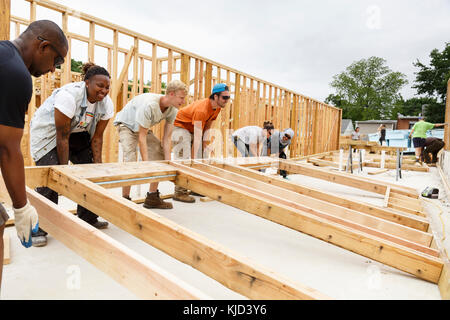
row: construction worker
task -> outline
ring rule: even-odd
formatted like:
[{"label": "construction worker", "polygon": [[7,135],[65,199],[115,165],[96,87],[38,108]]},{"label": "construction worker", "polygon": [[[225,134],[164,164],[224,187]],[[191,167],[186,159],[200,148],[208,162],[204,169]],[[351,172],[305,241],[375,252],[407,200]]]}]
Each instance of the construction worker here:
[{"label": "construction worker", "polygon": [[[126,106],[117,114],[113,124],[117,127],[119,135],[119,140],[123,150],[124,162],[130,162],[137,161],[137,147],[139,146],[142,161],[171,160],[171,139],[173,128],[173,124],[179,108],[184,104],[188,89],[185,83],[178,80],[173,80],[167,86],[165,95],[160,94],[146,93],[137,96],[128,102]],[[154,183],[150,183],[150,187],[143,206],[147,208],[170,209],[173,207],[171,202],[165,202],[160,198],[160,194],[158,188],[158,182]],[[164,134],[162,142],[152,133],[151,128],[162,121],[166,119],[164,127]],[[130,194],[131,186],[122,187],[122,196],[131,201]]]},{"label": "construction worker", "polygon": [[425,119],[422,115],[420,118],[419,116],[419,121],[415,123],[409,135],[409,139],[412,137],[415,150],[416,163],[423,162],[423,150],[425,143],[426,137],[426,132],[436,127],[442,127],[446,125],[446,123],[437,124],[433,124],[425,121]]},{"label": "construction worker", "polygon": [[[174,128],[172,136],[174,159],[188,159],[202,157],[203,150],[206,146],[204,143],[204,134],[210,129],[212,122],[216,119],[220,112],[226,105],[230,98],[229,87],[222,83],[219,83],[214,86],[210,97],[195,102],[179,110],[174,123]],[[189,195],[189,191],[176,185],[173,200],[191,203],[195,202],[195,198]]]},{"label": "construction worker", "polygon": [[[291,144],[292,139],[294,136],[294,132],[291,128],[287,128],[281,132],[279,131],[274,131],[271,136],[268,140],[267,147],[267,155],[276,154],[279,158],[283,159],[287,159],[287,155],[284,151],[285,148]],[[287,172],[284,170],[280,170],[280,174],[283,178],[287,179]]]},{"label": "construction worker", "polygon": [[[439,151],[443,148],[445,144],[443,140],[436,137],[429,137],[425,139],[424,148],[424,159],[426,163],[436,163],[437,161],[437,155]],[[430,157],[431,154],[431,159]]]},{"label": "construction worker", "polygon": [[[102,163],[103,134],[109,120],[114,114],[114,107],[111,99],[108,95],[110,84],[110,75],[106,69],[91,63],[85,63],[82,68],[83,81],[70,83],[53,91],[52,95],[41,105],[35,113],[30,123],[30,144],[31,154],[37,166],[58,165],[67,165],[70,159],[73,164]],[[77,216],[98,229],[105,229],[109,223],[99,221],[97,215],[83,207],[77,205]],[[33,246],[45,246],[47,242],[47,233],[40,228],[37,233],[33,233]],[[58,204],[58,193],[47,187],[36,188],[36,191],[55,203]]]},{"label": "construction worker", "polygon": [[272,123],[268,121],[264,122],[264,123],[262,128],[257,126],[249,126],[243,127],[235,131],[232,135],[232,141],[243,157],[256,157],[262,153],[258,151],[258,143],[261,148],[259,150],[263,150],[263,144],[267,143],[267,140],[271,135],[274,128]]},{"label": "construction worker", "polygon": [[[68,50],[68,42],[62,30],[53,22],[46,20],[39,20],[31,23],[25,31],[16,39],[12,41],[0,41],[0,165],[3,178],[13,205],[17,234],[23,246],[28,247],[32,246],[31,234],[38,229],[38,216],[36,210],[29,202],[26,194],[25,183],[24,162],[20,147],[25,121],[25,115],[33,93],[32,79],[31,75],[38,77],[49,72],[54,72],[56,67],[63,63]],[[0,289],[1,287],[3,260],[3,234],[5,223],[9,218],[4,208],[0,204]]]},{"label": "construction worker", "polygon": [[361,128],[357,127],[356,126],[355,131],[352,132],[351,139],[354,140],[360,140],[360,129]]},{"label": "construction worker", "polygon": [[377,130],[379,133],[379,142],[382,147],[383,145],[386,140],[386,128],[385,124],[381,124]]}]

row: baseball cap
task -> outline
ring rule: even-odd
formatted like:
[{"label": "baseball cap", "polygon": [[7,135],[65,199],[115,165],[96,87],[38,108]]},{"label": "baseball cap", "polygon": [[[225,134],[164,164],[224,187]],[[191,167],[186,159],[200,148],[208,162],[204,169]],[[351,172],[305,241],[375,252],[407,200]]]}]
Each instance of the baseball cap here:
[{"label": "baseball cap", "polygon": [[227,85],[223,83],[219,83],[219,84],[214,85],[212,92],[212,94],[217,93],[224,92],[222,91],[227,91],[228,89]]}]

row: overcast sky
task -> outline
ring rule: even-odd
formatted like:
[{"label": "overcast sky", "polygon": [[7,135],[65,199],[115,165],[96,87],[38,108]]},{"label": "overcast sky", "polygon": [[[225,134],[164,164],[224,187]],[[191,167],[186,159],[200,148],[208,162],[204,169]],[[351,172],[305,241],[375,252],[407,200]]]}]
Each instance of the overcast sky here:
[{"label": "overcast sky", "polygon": [[[333,75],[341,72],[354,61],[373,56],[385,58],[390,69],[406,74],[410,83],[401,91],[405,99],[414,96],[415,90],[411,88],[417,70],[412,63],[417,59],[428,64],[430,51],[435,48],[442,51],[446,42],[450,42],[450,0],[402,0],[388,1],[324,0],[310,1],[304,0],[254,1],[224,1],[176,0],[168,1],[138,0],[54,0],[56,2],[114,23],[244,72],[322,101],[333,91],[330,85]],[[19,14],[27,2],[23,0],[11,0],[13,14]],[[53,18],[41,9],[38,13],[38,18]],[[25,14],[20,16],[28,17],[28,9]]]}]

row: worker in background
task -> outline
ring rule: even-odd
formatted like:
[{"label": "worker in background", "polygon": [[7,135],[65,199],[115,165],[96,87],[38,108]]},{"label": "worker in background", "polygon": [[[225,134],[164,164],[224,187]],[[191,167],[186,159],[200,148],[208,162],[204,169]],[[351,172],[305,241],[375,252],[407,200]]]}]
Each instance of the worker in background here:
[{"label": "worker in background", "polygon": [[[278,157],[282,159],[287,159],[287,155],[284,151],[286,147],[290,145],[294,136],[294,132],[291,128],[287,128],[281,132],[279,131],[274,131],[271,136],[267,139],[268,143],[267,144],[267,151],[263,151],[263,155],[270,155],[274,154]],[[287,179],[287,171],[283,170],[280,170],[280,174],[283,178]]]},{"label": "worker in background", "polygon": [[[49,72],[54,72],[56,67],[62,64],[68,51],[68,42],[62,30],[53,22],[46,20],[39,20],[31,23],[25,31],[16,39],[12,41],[0,41],[0,165],[3,179],[12,202],[17,233],[22,245],[28,248],[32,245],[31,234],[38,229],[38,215],[35,208],[30,204],[27,198],[25,184],[24,161],[20,146],[25,123],[25,117],[33,92],[33,88],[31,75],[38,77]],[[0,289],[2,277],[4,244],[3,243],[3,235],[5,224],[9,218],[4,207],[0,203]]]},{"label": "worker in background", "polygon": [[[91,63],[83,64],[83,81],[68,84],[53,91],[52,95],[37,109],[30,123],[30,144],[31,154],[37,166],[58,165],[67,165],[70,159],[73,164],[102,163],[103,134],[109,120],[114,114],[114,107],[111,99],[108,95],[110,87],[110,76],[107,70]],[[78,204],[77,209],[78,217],[98,229],[105,229],[109,223],[99,221],[97,215]],[[33,234],[33,246],[45,246],[47,242],[47,233],[40,228],[37,233]],[[58,193],[46,187],[39,187],[36,191],[55,203],[58,204]]]},{"label": "worker in background", "polygon": [[[137,161],[137,150],[138,146],[143,161],[171,160],[171,141],[173,126],[178,110],[185,102],[185,98],[188,93],[188,88],[184,83],[178,80],[173,80],[167,86],[165,94],[144,93],[135,97],[117,114],[113,124],[118,127],[119,139],[123,152],[124,162],[130,162]],[[163,201],[160,197],[158,186],[158,182],[151,183],[143,207],[148,208],[169,209],[173,208],[172,203]],[[151,128],[159,123],[165,119],[164,130],[164,134],[162,142],[152,133]],[[122,196],[131,201],[130,194],[131,186],[122,187]]]},{"label": "worker in background", "polygon": [[425,162],[429,164],[432,163],[436,163],[437,161],[437,155],[439,151],[443,148],[445,144],[443,140],[436,137],[429,137],[425,139],[424,148],[424,158]]},{"label": "worker in background", "polygon": [[[203,149],[207,146],[204,142],[204,136],[210,128],[213,122],[217,117],[222,109],[225,108],[230,98],[229,88],[226,84],[220,83],[214,86],[210,97],[194,102],[178,111],[174,124],[174,128],[172,136],[174,159],[189,159],[202,157]],[[175,185],[175,190],[173,200],[190,203],[195,202],[195,198],[189,195],[189,190]],[[199,195],[194,193],[190,194]]]},{"label": "worker in background", "polygon": [[442,127],[446,125],[445,123],[437,124],[433,124],[425,121],[425,117],[419,117],[419,121],[415,123],[409,135],[409,139],[412,137],[415,150],[416,163],[423,162],[423,149],[425,145],[426,136],[426,132],[436,127]]},{"label": "worker in background", "polygon": [[355,131],[353,131],[351,136],[352,140],[360,140],[360,129],[361,128],[357,127],[356,126]]},{"label": "worker in background", "polygon": [[[352,140],[360,140],[360,129],[361,128],[357,127],[356,126],[355,131],[353,131],[351,136]],[[353,148],[353,152],[356,153],[357,149],[358,148]]]},{"label": "worker in background", "polygon": [[232,135],[232,140],[237,149],[243,157],[256,157],[261,154],[263,147],[267,140],[271,135],[274,128],[273,124],[269,121],[265,121],[262,128],[257,126],[249,126],[243,127],[235,131]]},{"label": "worker in background", "polygon": [[386,140],[386,126],[383,124],[381,124],[378,129],[377,131],[379,132],[379,142],[382,147],[383,145]]}]

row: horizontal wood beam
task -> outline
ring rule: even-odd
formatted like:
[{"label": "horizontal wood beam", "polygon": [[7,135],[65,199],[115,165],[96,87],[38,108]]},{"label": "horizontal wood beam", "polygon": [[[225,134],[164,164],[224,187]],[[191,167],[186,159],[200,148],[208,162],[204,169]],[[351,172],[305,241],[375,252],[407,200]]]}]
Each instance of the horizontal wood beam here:
[{"label": "horizontal wood beam", "polygon": [[318,199],[330,202],[346,208],[358,211],[406,226],[423,231],[427,231],[429,227],[428,220],[421,217],[397,211],[387,208],[383,208],[366,203],[358,201],[347,199],[309,187],[296,183],[291,182],[277,177],[269,177],[259,172],[228,163],[212,163],[212,164],[221,168],[247,176],[273,185]]},{"label": "horizontal wood beam", "polygon": [[[425,172],[429,172],[429,167],[416,166],[414,165],[402,164],[401,169],[404,170],[410,171]],[[375,162],[369,162],[367,161],[363,163],[365,167],[380,168],[381,168],[381,163]],[[388,169],[396,169],[396,163],[388,162],[384,162],[384,167]]]},{"label": "horizontal wood beam", "polygon": [[[313,158],[308,158],[306,162],[311,163],[317,166],[325,167],[330,166],[335,168],[339,168],[339,163],[337,163],[330,161],[321,159]],[[359,163],[356,162],[352,164],[352,167],[354,170],[359,168]],[[345,170],[346,170],[347,166],[347,164],[345,163],[343,164],[342,165],[342,169]]]},{"label": "horizontal wood beam", "polygon": [[377,236],[434,256],[438,256],[438,252],[429,248],[432,241],[432,235],[428,233],[407,227],[353,210],[342,207],[332,203],[296,193],[295,192],[250,178],[243,175],[231,172],[199,162],[193,162],[191,167],[227,180],[233,182],[270,194],[292,202],[291,206],[340,224],[346,225],[358,230],[369,233],[375,230],[380,231]]},{"label": "horizontal wood beam", "polygon": [[391,186],[391,191],[409,196],[414,198],[418,198],[417,191],[393,185],[389,183],[385,183],[367,178],[359,177],[343,173],[334,173],[321,169],[285,160],[280,160],[280,170],[285,170],[292,173],[304,175],[324,180],[335,183],[340,184],[383,195],[386,193],[387,185]]},{"label": "horizontal wood beam", "polygon": [[[26,191],[28,199],[38,212],[40,226],[55,238],[62,243],[135,294],[140,298],[149,299],[210,299],[210,297],[176,277],[165,271],[145,258],[95,228],[84,222],[66,210],[60,207],[27,186]],[[0,175],[0,194],[8,193]],[[11,201],[7,197],[5,203],[11,206]]]},{"label": "horizontal wood beam", "polygon": [[48,176],[50,167],[49,166],[35,167],[25,167],[25,177],[26,185],[31,188],[33,189],[37,187],[43,187],[47,185],[48,180]]},{"label": "horizontal wood beam", "polygon": [[269,270],[255,264],[227,249],[195,233],[132,202],[117,196],[87,180],[79,179],[64,173],[64,169],[55,167],[51,170],[49,178],[49,187],[102,217],[120,228],[184,263],[188,264],[233,290],[252,299],[328,299],[328,297],[313,289],[291,281]]},{"label": "horizontal wood beam", "polygon": [[178,163],[170,162],[179,169],[176,184],[214,199],[304,233],[372,259],[416,276],[425,280],[437,283],[443,266],[441,259],[382,239],[378,237],[346,227],[284,204],[282,199],[274,197],[267,193],[256,190],[234,183],[224,181],[220,178],[186,166]]}]

